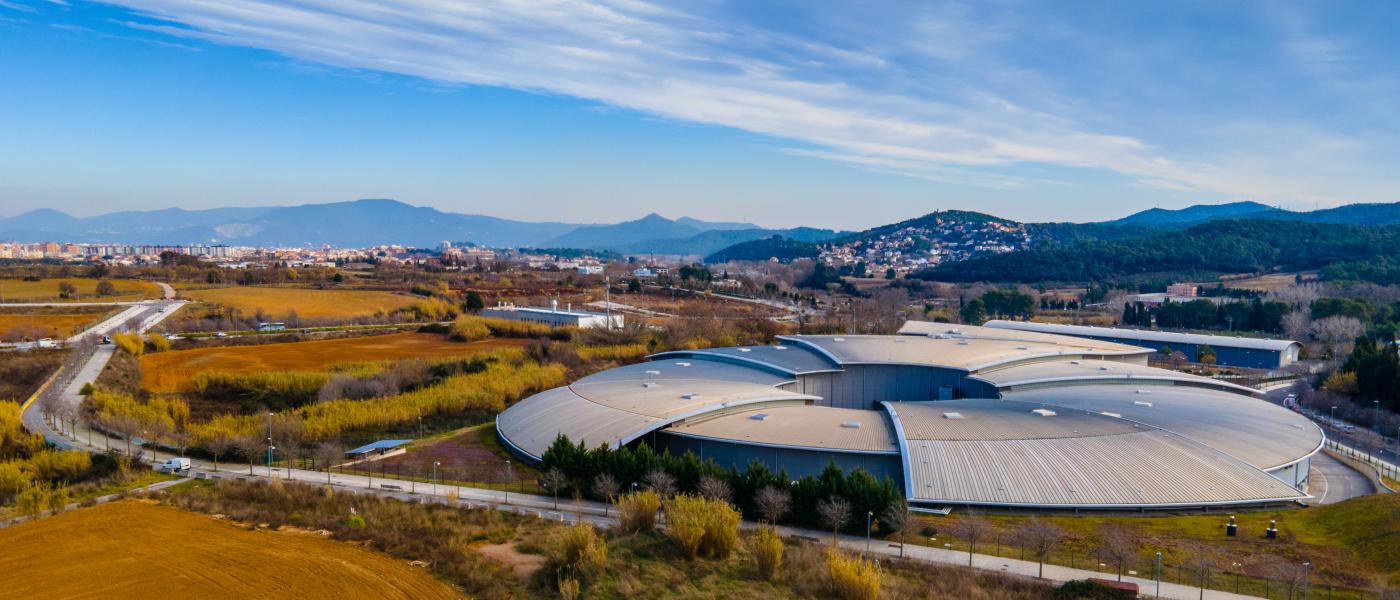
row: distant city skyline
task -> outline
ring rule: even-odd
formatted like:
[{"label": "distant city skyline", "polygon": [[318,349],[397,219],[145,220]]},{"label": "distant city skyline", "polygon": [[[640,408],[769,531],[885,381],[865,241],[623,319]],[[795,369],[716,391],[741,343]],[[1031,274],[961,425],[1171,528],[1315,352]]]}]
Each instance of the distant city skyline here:
[{"label": "distant city skyline", "polygon": [[1357,202],[1400,202],[1400,18],[1400,4],[1330,4],[919,3],[852,7],[839,3],[711,3],[683,8],[630,0],[546,4],[404,0],[365,3],[137,0],[107,2],[0,0],[0,217],[48,207],[81,217],[123,210],[289,205],[384,197],[447,211],[534,221],[618,222],[652,213],[775,227],[808,226],[856,230],[945,209],[975,210],[1022,221],[1093,221],[1117,218],[1148,208],[1252,200],[1297,211]]}]

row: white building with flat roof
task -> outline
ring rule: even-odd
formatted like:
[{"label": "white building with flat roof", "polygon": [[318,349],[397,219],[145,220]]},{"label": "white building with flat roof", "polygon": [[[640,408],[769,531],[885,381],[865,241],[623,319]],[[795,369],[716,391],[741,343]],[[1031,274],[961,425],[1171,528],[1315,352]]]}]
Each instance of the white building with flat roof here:
[{"label": "white building with flat roof", "polygon": [[612,314],[575,310],[570,306],[560,310],[557,301],[551,301],[551,307],[524,307],[511,304],[502,304],[495,307],[483,309],[481,315],[487,317],[547,324],[553,326],[576,327],[582,329],[603,327],[604,328],[621,328],[624,324],[624,316],[620,314]]}]

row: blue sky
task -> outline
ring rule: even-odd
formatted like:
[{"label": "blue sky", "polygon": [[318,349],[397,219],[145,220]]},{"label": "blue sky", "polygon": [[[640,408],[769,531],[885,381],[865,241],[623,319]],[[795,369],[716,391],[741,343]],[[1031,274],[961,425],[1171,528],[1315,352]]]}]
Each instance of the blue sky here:
[{"label": "blue sky", "polygon": [[1296,209],[1400,198],[1400,4],[1056,2],[899,3],[721,2],[382,1],[124,0],[108,3],[0,0],[0,216],[46,206],[81,215],[124,209],[290,204],[383,196],[454,211],[536,220],[617,221],[651,212],[782,226],[868,227],[940,209],[973,209],[1022,220],[1097,220],[1149,208],[1250,199]]}]

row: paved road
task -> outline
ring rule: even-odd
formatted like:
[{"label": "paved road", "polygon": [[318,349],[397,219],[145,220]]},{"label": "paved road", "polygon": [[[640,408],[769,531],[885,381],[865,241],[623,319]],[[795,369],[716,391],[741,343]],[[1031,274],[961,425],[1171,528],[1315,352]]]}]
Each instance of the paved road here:
[{"label": "paved road", "polygon": [[1322,451],[1312,457],[1310,474],[1311,482],[1310,493],[1315,496],[1314,504],[1332,504],[1356,497],[1376,493],[1377,490],[1371,479],[1339,460]]},{"label": "paved road", "polygon": [[[1334,424],[1330,415],[1319,411],[1316,415],[1304,414],[1316,421],[1330,441],[1356,450],[1359,454],[1372,455],[1381,462],[1387,474],[1397,471],[1396,465],[1400,465],[1400,460],[1395,451],[1400,445],[1400,431],[1396,437],[1378,437],[1371,431],[1338,418]],[[1289,391],[1286,387],[1267,391],[1265,398],[1276,404],[1281,404]],[[1344,429],[1350,424],[1354,431],[1348,432]]]}]

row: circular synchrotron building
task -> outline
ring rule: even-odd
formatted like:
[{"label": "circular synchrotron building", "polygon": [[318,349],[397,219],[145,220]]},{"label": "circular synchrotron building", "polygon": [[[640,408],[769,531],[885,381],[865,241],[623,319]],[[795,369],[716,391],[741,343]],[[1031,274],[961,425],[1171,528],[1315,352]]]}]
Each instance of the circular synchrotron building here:
[{"label": "circular synchrotron building", "polygon": [[522,400],[497,417],[498,434],[511,450],[527,460],[537,460],[560,433],[587,446],[645,444],[676,454],[690,452],[740,470],[755,459],[795,476],[816,473],[832,462],[845,469],[858,467],[899,482],[912,505],[930,507],[961,505],[1055,509],[1190,509],[1271,504],[1306,499],[1310,457],[1323,446],[1323,432],[1307,418],[1261,399],[1259,391],[1221,381],[1147,366],[1150,349],[1068,336],[912,321],[898,335],[784,336],[774,345],[665,352],[651,356],[649,362],[608,370]]}]

